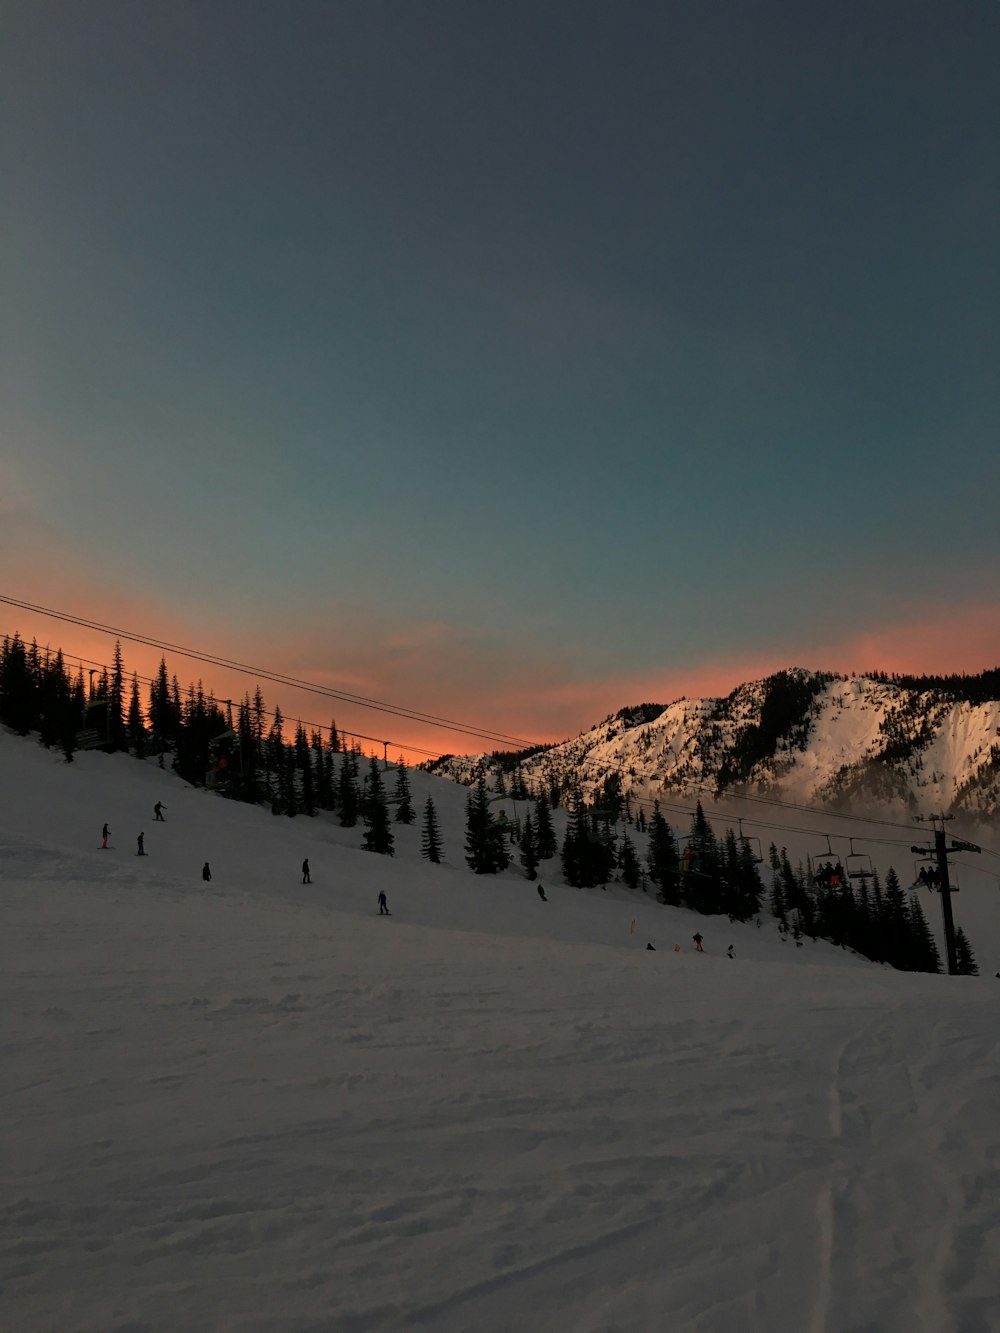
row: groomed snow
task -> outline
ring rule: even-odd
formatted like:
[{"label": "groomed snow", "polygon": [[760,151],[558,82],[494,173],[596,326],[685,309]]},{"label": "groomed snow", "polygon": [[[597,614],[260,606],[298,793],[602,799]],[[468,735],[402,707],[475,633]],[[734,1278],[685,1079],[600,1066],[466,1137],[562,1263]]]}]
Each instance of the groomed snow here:
[{"label": "groomed snow", "polygon": [[[419,827],[395,828],[399,853],[391,860],[358,851],[362,835],[327,818],[283,820],[186,787],[170,774],[119,756],[81,755],[73,766],[6,732],[0,738],[0,898],[3,910],[3,1231],[0,1239],[3,1327],[18,1330],[592,1330],[985,1333],[1000,1326],[999,981],[911,976],[872,966],[825,945],[782,943],[775,931],[669,911],[619,889],[584,893],[547,882],[548,904],[516,873],[485,881],[465,872],[460,841],[465,792],[441,780],[412,774],[417,808],[434,792],[449,863],[435,868],[419,860]],[[112,825],[112,850],[98,850],[104,820]],[[299,883],[302,857],[311,858],[313,885]],[[166,803],[167,824],[152,822],[155,800]],[[693,930],[705,934],[706,955],[693,953]],[[380,887],[394,915],[375,915]],[[140,830],[149,856],[134,855]]]}]

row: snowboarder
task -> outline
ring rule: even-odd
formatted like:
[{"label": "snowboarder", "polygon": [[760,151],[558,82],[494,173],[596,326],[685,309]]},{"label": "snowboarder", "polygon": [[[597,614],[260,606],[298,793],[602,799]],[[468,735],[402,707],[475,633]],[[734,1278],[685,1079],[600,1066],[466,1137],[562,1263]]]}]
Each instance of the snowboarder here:
[{"label": "snowboarder", "polygon": [[651,943],[647,943],[646,948],[647,951],[655,951],[654,947]]},{"label": "snowboarder", "polygon": [[388,915],[390,914],[387,907],[387,901],[385,891],[380,891],[378,898],[379,915]]},{"label": "snowboarder", "polygon": [[727,957],[730,959],[734,959],[734,947],[731,943],[727,950]]},{"label": "snowboarder", "polygon": [[696,951],[703,952],[703,936],[699,933],[695,933],[692,937],[696,947]]},{"label": "snowboarder", "polygon": [[137,856],[145,856],[144,845],[144,832],[142,832],[138,835],[137,842]]},{"label": "snowboarder", "polygon": [[206,861],[203,867],[202,874],[203,881],[207,882],[211,882],[212,876],[209,863]]},{"label": "snowboarder", "polygon": [[108,841],[110,834],[108,823],[104,823],[102,831],[102,849],[108,849]]},{"label": "snowboarder", "polygon": [[307,857],[302,864],[302,876],[303,874],[302,884],[311,884],[309,861]]},{"label": "snowboarder", "polygon": [[543,886],[539,882],[537,886],[537,891],[540,898],[543,902],[547,902],[547,898]]},{"label": "snowboarder", "polygon": [[165,822],[162,811],[165,808],[159,800],[154,806],[154,815],[157,822]]}]

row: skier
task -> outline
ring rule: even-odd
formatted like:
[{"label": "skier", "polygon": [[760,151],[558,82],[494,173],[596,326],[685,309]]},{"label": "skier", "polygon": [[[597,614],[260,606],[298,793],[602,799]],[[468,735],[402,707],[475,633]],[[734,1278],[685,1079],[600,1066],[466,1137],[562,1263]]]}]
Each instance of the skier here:
[{"label": "skier", "polygon": [[302,864],[302,872],[303,876],[302,883],[307,884],[311,883],[309,861],[307,857]]},{"label": "skier", "polygon": [[145,856],[144,845],[144,832],[142,832],[138,835],[137,842],[137,855],[141,856]]},{"label": "skier", "polygon": [[727,951],[727,956],[730,960],[734,958],[734,947],[731,943]]},{"label": "skier", "polygon": [[211,882],[212,876],[209,863],[206,861],[203,867],[202,874],[203,881],[207,882]]},{"label": "skier", "polygon": [[696,951],[703,952],[703,936],[699,933],[695,933],[692,937],[696,947]]},{"label": "skier", "polygon": [[543,902],[547,902],[547,898],[543,887],[541,883],[538,883],[537,887],[537,891],[540,898]]},{"label": "skier", "polygon": [[154,814],[156,821],[165,822],[162,811],[165,808],[159,800],[154,806]]},{"label": "skier", "polygon": [[108,823],[104,823],[102,831],[102,849],[108,849],[108,841],[110,834]]},{"label": "skier", "polygon": [[647,943],[646,948],[647,951],[655,951],[654,947],[651,943]]},{"label": "skier", "polygon": [[378,898],[379,915],[388,915],[390,914],[387,907],[387,901],[385,891],[380,891]]}]

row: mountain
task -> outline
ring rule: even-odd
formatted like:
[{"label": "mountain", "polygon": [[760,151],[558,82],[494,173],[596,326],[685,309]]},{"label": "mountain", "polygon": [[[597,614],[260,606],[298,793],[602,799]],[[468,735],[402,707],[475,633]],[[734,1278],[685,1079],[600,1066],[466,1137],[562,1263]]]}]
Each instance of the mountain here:
[{"label": "mountain", "polygon": [[529,787],[565,788],[576,782],[591,799],[609,782],[638,797],[758,794],[844,809],[876,807],[907,811],[947,811],[991,823],[1000,816],[1000,671],[974,677],[889,679],[879,676],[850,677],[791,668],[740,686],[725,698],[681,699],[668,705],[644,704],[624,708],[574,739],[541,750],[514,754],[448,756],[428,767],[466,784],[482,773],[518,772]]}]

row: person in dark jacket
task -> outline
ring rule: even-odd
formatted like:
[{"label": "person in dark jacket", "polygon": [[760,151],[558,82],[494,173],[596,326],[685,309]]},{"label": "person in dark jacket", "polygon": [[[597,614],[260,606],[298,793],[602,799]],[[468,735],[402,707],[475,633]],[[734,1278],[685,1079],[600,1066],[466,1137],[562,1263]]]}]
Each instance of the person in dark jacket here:
[{"label": "person in dark jacket", "polygon": [[165,808],[159,800],[154,806],[154,815],[157,822],[165,822],[162,812]]},{"label": "person in dark jacket", "polygon": [[108,849],[108,841],[110,834],[110,830],[108,824],[104,823],[102,831],[102,849]]},{"label": "person in dark jacket", "polygon": [[203,867],[202,874],[203,881],[207,882],[211,882],[212,876],[209,863],[206,861]]},{"label": "person in dark jacket", "polygon": [[380,891],[378,898],[379,915],[388,915],[391,913],[388,912],[386,895],[384,891]]},{"label": "person in dark jacket", "polygon": [[141,856],[145,856],[144,845],[144,833],[142,832],[138,835],[137,842],[137,855]]},{"label": "person in dark jacket", "polygon": [[302,884],[311,884],[309,861],[307,857],[302,864]]},{"label": "person in dark jacket", "polygon": [[695,933],[692,937],[696,947],[696,951],[703,952],[703,936],[699,933]]},{"label": "person in dark jacket", "polygon": [[547,898],[543,886],[539,882],[537,886],[537,891],[540,898],[543,902],[547,902]]}]

